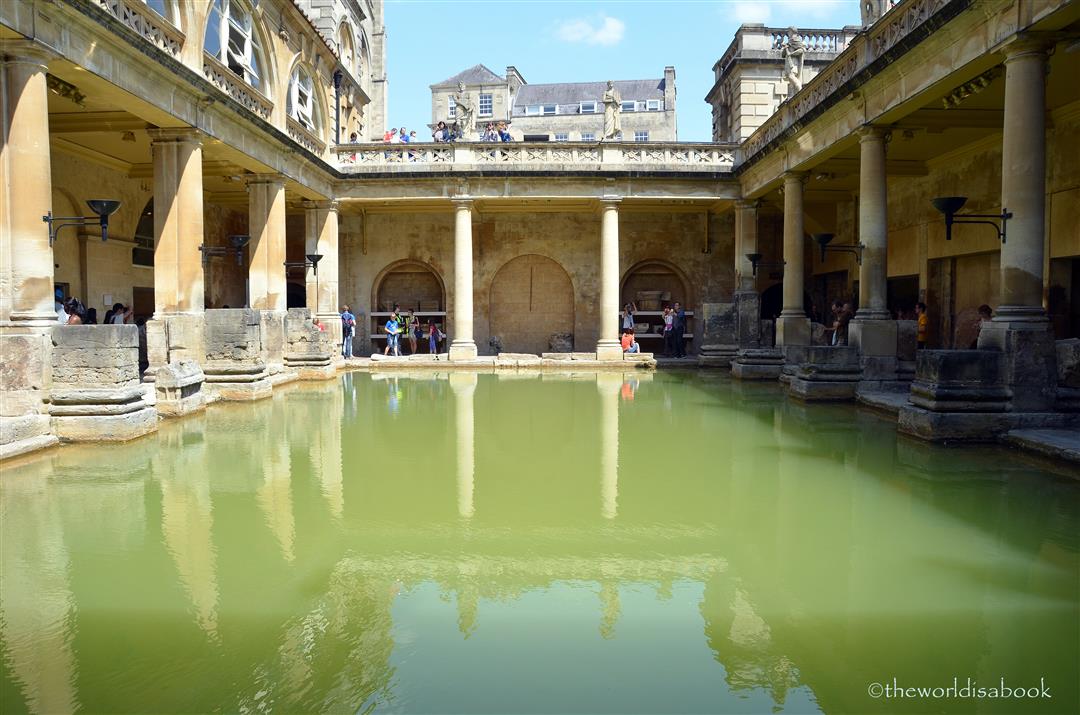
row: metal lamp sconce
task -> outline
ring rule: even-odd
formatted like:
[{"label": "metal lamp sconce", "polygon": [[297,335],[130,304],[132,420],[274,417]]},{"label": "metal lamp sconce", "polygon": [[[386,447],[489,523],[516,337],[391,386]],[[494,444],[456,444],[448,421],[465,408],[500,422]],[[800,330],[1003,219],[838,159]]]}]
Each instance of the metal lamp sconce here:
[{"label": "metal lamp sconce", "polygon": [[250,240],[250,235],[229,235],[228,240],[230,245],[226,246],[208,246],[204,244],[199,246],[204,264],[208,263],[210,258],[216,256],[225,256],[231,253],[235,256],[238,265],[243,265],[243,250]]},{"label": "metal lamp sconce", "polygon": [[820,233],[816,234],[812,234],[811,238],[818,244],[821,250],[821,260],[824,261],[828,251],[839,252],[849,252],[855,254],[857,262],[861,266],[864,245],[860,243],[852,245],[841,245],[835,246],[829,245],[834,238],[834,234],[826,233]]},{"label": "metal lamp sconce", "polygon": [[[992,225],[997,232],[999,239],[1002,243],[1006,243],[1006,220],[1013,218],[1013,214],[1003,207],[1001,214],[970,214],[959,216],[955,215],[966,203],[968,197],[954,196],[934,198],[931,202],[934,207],[945,216],[946,232],[946,240],[951,240],[953,223],[980,224]],[[1000,221],[1000,227],[996,221]]]},{"label": "metal lamp sconce", "polygon": [[778,268],[783,269],[786,264],[786,261],[772,262],[766,262],[762,260],[764,254],[758,253],[746,253],[746,257],[750,262],[752,266],[753,275],[756,276],[759,267],[767,269]]},{"label": "metal lamp sconce", "polygon": [[318,264],[324,256],[321,254],[306,254],[306,260],[303,261],[285,262],[284,265],[286,269],[293,268],[306,268],[310,267],[313,269],[316,286],[316,313],[318,309],[319,286],[318,281]]},{"label": "metal lamp sconce", "polygon": [[86,202],[95,215],[87,217],[53,217],[50,211],[41,219],[49,225],[49,245],[53,245],[61,229],[68,226],[81,226],[96,222],[100,225],[102,241],[107,241],[109,217],[120,207],[121,202],[116,200],[97,200],[90,200]]}]

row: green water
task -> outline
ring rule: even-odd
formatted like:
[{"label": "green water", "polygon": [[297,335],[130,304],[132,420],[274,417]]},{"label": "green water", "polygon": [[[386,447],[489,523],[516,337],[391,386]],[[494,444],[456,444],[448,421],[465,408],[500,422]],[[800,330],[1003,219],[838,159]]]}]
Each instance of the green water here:
[{"label": "green water", "polygon": [[[848,407],[805,407],[789,402],[775,385],[741,385],[721,376],[685,373],[630,379],[612,375],[400,377],[346,375],[339,383],[285,388],[260,404],[212,406],[204,415],[163,423],[159,434],[126,445],[67,447],[4,469],[0,485],[2,548],[0,567],[0,710],[4,712],[334,712],[469,713],[556,712],[667,713],[1080,712],[1080,480],[1063,469],[1001,449],[943,449],[896,438],[894,424]],[[868,688],[895,680],[900,687],[995,686],[1048,688],[1050,698],[871,697]]]}]

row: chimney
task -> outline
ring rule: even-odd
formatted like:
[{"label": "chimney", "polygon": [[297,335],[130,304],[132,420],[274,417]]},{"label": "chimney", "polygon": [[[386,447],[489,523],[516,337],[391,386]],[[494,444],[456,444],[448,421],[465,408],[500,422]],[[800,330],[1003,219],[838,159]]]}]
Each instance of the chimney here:
[{"label": "chimney", "polygon": [[672,66],[666,66],[664,70],[664,87],[665,111],[674,112],[676,107],[676,95],[675,68]]}]

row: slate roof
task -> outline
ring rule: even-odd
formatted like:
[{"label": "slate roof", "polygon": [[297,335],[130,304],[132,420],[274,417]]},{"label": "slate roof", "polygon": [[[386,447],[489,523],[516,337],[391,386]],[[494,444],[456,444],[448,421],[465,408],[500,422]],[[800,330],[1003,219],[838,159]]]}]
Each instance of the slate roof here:
[{"label": "slate roof", "polygon": [[[526,84],[519,89],[514,102],[515,108],[523,107],[527,105],[556,104],[574,104],[584,101],[592,101],[601,102],[607,86],[607,81],[593,82],[538,84]],[[631,100],[664,99],[665,79],[627,80],[617,80],[613,83],[622,100]]]},{"label": "slate roof", "polygon": [[466,85],[487,84],[501,84],[506,82],[505,78],[497,74],[482,64],[478,64],[432,86],[431,84],[431,88],[450,86],[456,87],[460,81]]}]

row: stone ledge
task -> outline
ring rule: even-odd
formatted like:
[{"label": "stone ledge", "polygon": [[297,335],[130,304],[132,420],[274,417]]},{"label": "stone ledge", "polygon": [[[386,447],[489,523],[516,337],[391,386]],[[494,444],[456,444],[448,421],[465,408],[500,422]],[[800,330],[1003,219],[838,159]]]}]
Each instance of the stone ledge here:
[{"label": "stone ledge", "polygon": [[1080,430],[1058,429],[1016,429],[1008,432],[1003,439],[1005,443],[1042,454],[1047,456],[1080,464]]},{"label": "stone ledge", "polygon": [[46,434],[6,443],[0,445],[0,461],[11,459],[26,454],[58,445],[60,442],[59,438],[51,434]]}]

